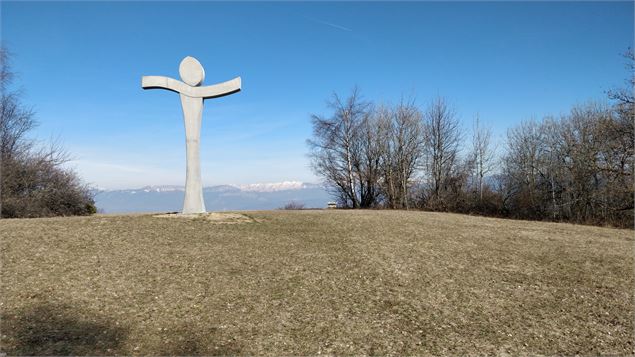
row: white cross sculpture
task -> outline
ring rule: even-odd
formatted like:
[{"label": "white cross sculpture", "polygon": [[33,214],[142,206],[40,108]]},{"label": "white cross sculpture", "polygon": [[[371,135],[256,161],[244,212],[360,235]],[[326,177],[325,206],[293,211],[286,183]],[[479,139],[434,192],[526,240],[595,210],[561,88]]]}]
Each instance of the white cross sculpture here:
[{"label": "white cross sculpture", "polygon": [[179,72],[182,82],[172,78],[161,76],[142,76],[142,89],[167,89],[179,93],[180,95],[184,118],[186,137],[186,153],[187,161],[185,195],[182,214],[194,213],[204,213],[205,209],[202,186],[200,164],[200,132],[204,99],[215,98],[235,93],[241,90],[241,78],[237,77],[229,81],[208,86],[201,87],[205,74],[203,67],[197,59],[187,56],[180,62]]}]

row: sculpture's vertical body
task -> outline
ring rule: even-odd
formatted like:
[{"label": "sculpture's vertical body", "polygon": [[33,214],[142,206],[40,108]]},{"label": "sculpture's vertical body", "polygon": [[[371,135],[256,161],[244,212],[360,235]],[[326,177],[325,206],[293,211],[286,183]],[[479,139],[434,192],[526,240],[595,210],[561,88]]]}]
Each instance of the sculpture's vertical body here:
[{"label": "sculpture's vertical body", "polygon": [[158,76],[142,76],[142,88],[147,89],[157,88],[168,89],[180,93],[180,97],[183,111],[186,136],[186,179],[184,203],[182,213],[186,214],[199,213],[205,213],[201,175],[200,160],[200,136],[203,105],[204,99],[214,98],[238,92],[241,88],[241,77],[225,82],[203,87],[200,86],[205,76],[205,72],[201,64],[195,58],[188,56],[183,59],[179,67],[179,72],[183,82],[168,77]]},{"label": "sculpture's vertical body", "polygon": [[205,208],[203,196],[200,162],[200,134],[202,118],[203,102],[203,98],[193,98],[180,94],[183,111],[186,137],[186,179],[184,203],[182,213],[201,213],[205,212]]}]

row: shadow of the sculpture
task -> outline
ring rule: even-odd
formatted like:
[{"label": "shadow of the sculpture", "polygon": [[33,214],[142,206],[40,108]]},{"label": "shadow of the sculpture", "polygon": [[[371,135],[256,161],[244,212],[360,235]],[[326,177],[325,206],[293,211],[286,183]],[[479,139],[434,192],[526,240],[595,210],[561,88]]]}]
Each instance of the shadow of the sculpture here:
[{"label": "shadow of the sculpture", "polygon": [[66,304],[43,302],[15,311],[4,312],[0,317],[2,322],[2,337],[0,341],[0,352],[10,355],[127,355],[134,354],[170,356],[194,356],[198,355],[215,356],[237,355],[241,353],[236,340],[223,341],[218,334],[218,330],[213,328],[205,332],[192,330],[187,324],[177,325],[170,329],[170,342],[165,344],[147,345],[141,350],[132,352],[125,343],[130,331],[105,317],[81,311]]},{"label": "shadow of the sculpture", "polygon": [[9,355],[112,355],[118,353],[121,345],[127,335],[126,329],[117,326],[105,318],[84,314],[65,304],[42,303],[37,305],[30,306],[21,310],[7,313],[2,316],[3,351]]}]

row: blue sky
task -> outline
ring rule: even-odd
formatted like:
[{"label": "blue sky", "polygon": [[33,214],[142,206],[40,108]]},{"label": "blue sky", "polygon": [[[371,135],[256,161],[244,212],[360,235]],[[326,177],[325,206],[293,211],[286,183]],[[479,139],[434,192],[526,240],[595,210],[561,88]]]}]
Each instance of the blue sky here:
[{"label": "blue sky", "polygon": [[525,119],[566,112],[573,104],[605,99],[605,90],[622,85],[627,74],[621,54],[633,43],[633,2],[447,2],[384,3],[380,2],[185,2],[1,2],[2,43],[14,53],[13,68],[19,74],[18,83],[25,95],[23,102],[35,108],[40,125],[33,134],[42,141],[58,136],[75,159],[71,164],[90,184],[108,189],[184,183],[185,171],[184,131],[178,94],[166,91],[142,91],[140,84],[141,75],[163,75],[178,78],[178,64],[187,54],[196,57],[206,69],[206,85],[242,76],[243,92],[206,101],[201,134],[202,173],[205,185],[292,181],[318,182],[309,168],[305,141],[311,134],[310,113],[328,113],[324,102],[334,91],[345,95],[357,84],[365,98],[379,102],[397,102],[401,96],[413,96],[422,107],[439,94],[453,103],[467,131],[476,113],[493,128],[501,145],[506,129]]}]

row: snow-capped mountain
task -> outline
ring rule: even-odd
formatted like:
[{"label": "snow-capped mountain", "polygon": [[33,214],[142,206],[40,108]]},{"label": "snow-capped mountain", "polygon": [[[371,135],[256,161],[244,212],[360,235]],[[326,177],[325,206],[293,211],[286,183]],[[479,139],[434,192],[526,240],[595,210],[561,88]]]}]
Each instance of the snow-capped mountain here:
[{"label": "snow-capped mountain", "polygon": [[[332,200],[324,188],[320,185],[295,181],[286,181],[278,183],[265,183],[241,185],[223,185],[204,187],[203,192],[206,207],[208,211],[220,210],[259,210],[279,208],[290,202],[302,203],[308,208],[322,208],[326,206],[327,202]],[[108,190],[99,189],[94,191],[97,208],[101,211],[107,213],[146,212],[167,212],[178,211],[182,208],[184,193],[184,186],[166,185],[164,186],[147,186],[136,189]]]},{"label": "snow-capped mountain", "polygon": [[298,190],[310,188],[315,188],[319,187],[319,185],[301,182],[299,181],[283,181],[285,182],[273,183],[262,183],[239,185],[234,186],[238,188],[242,191],[263,192],[270,192],[290,190]]},{"label": "snow-capped mountain", "polygon": [[184,186],[168,185],[164,185],[160,186],[146,186],[139,190],[141,190],[145,192],[167,192],[180,191],[184,191]]}]

